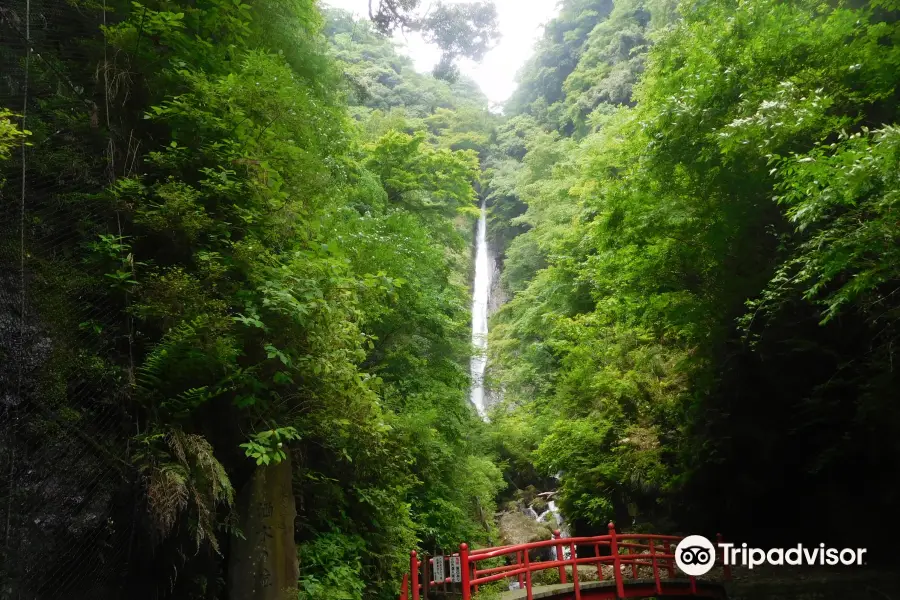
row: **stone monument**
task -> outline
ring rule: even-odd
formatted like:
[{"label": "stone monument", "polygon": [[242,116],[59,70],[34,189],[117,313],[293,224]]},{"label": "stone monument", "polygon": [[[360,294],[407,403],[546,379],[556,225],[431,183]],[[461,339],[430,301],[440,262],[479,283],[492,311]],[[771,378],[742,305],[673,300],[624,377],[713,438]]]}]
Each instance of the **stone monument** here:
[{"label": "stone monument", "polygon": [[252,478],[242,489],[238,499],[239,527],[244,537],[232,536],[228,579],[230,600],[294,600],[297,595],[298,568],[297,551],[294,539],[294,524],[296,510],[291,481],[292,472],[289,454],[286,459],[275,465],[258,467]]}]

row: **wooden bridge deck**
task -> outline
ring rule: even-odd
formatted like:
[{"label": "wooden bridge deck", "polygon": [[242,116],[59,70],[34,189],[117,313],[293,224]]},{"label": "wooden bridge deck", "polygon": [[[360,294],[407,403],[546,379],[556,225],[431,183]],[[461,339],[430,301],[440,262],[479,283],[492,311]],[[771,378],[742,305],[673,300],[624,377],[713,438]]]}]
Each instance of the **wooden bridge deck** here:
[{"label": "wooden bridge deck", "polygon": [[[574,583],[533,586],[532,593],[533,600],[546,600],[564,598],[574,598]],[[579,586],[582,595],[588,598],[616,598],[616,585],[614,580],[581,582]],[[640,598],[657,597],[655,589],[655,582],[652,578],[623,581],[626,594],[628,598]],[[724,589],[720,584],[709,582],[696,581],[697,596],[702,596],[716,598],[725,598]],[[686,579],[669,579],[665,581],[665,595],[686,595],[690,593],[690,581]],[[501,593],[501,600],[525,600],[528,596],[525,588]]]}]

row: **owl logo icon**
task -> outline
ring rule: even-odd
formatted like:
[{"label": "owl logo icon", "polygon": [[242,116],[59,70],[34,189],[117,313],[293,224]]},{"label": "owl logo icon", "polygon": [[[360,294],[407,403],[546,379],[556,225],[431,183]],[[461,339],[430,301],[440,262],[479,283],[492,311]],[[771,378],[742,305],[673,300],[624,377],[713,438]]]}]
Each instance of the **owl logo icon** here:
[{"label": "owl logo icon", "polygon": [[681,571],[690,576],[700,576],[709,572],[714,564],[716,555],[714,546],[707,538],[697,535],[691,535],[680,541],[675,550],[675,561]]}]

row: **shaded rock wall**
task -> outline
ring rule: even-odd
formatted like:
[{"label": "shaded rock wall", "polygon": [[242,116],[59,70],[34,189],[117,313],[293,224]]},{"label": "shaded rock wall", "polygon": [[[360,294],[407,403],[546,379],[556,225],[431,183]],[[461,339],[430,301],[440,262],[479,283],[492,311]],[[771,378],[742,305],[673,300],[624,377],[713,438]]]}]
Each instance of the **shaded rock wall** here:
[{"label": "shaded rock wall", "polygon": [[238,505],[241,535],[232,538],[229,568],[229,600],[286,600],[297,597],[297,581],[299,576],[296,545],[294,540],[295,500],[292,491],[292,475],[291,462],[289,457],[276,465],[259,467],[241,492]]}]

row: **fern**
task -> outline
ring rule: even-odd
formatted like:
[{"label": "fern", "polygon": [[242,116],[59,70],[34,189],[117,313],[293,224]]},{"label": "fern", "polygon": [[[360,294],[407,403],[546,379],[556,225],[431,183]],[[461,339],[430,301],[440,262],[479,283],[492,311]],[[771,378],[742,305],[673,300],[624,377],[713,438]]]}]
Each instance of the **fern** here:
[{"label": "fern", "polygon": [[161,408],[172,414],[186,416],[216,394],[210,392],[209,386],[201,386],[203,387],[192,388],[180,393],[174,398],[165,401],[160,404]]},{"label": "fern", "polygon": [[162,384],[167,367],[173,360],[177,360],[181,353],[184,342],[196,338],[198,330],[202,329],[208,319],[205,315],[201,315],[189,321],[185,321],[173,328],[164,335],[162,339],[145,358],[144,363],[138,369],[136,378],[139,391],[148,396],[152,396]]},{"label": "fern", "polygon": [[172,534],[181,518],[190,510],[196,522],[190,525],[197,548],[206,540],[218,554],[220,550],[216,533],[216,512],[219,505],[223,504],[230,508],[234,503],[234,490],[224,467],[215,457],[212,446],[202,435],[186,433],[174,427],[166,432],[140,436],[141,448],[134,456],[139,468],[144,475],[147,488],[148,507],[159,535],[164,538]]}]

